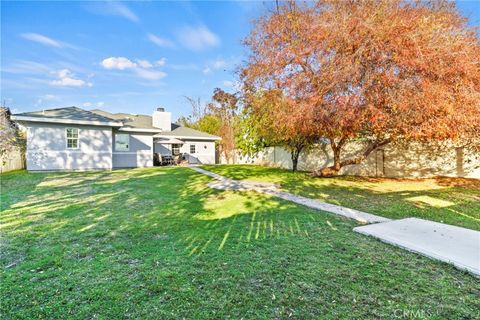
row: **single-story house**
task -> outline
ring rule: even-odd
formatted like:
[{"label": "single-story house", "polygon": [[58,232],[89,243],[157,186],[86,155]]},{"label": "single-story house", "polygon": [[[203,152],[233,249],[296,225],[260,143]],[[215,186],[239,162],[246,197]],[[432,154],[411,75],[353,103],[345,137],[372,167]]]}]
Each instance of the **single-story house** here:
[{"label": "single-story house", "polygon": [[215,163],[216,159],[215,141],[220,140],[219,137],[175,124],[171,122],[171,113],[159,108],[153,112],[153,116],[121,113],[112,113],[100,110],[86,110],[75,107],[69,107],[14,114],[11,118],[25,128],[27,137],[26,160],[27,170],[35,171],[52,170],[76,170],[149,167],[154,165],[154,152],[161,156],[173,156],[182,155],[190,164],[203,163]]}]

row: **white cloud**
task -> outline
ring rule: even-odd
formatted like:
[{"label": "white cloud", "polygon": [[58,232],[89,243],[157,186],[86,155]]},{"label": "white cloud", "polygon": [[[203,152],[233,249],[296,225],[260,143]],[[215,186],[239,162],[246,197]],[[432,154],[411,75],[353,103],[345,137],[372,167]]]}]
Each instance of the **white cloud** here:
[{"label": "white cloud", "polygon": [[50,67],[44,64],[39,63],[31,61],[21,60],[19,60],[13,64],[9,67],[4,68],[0,71],[4,72],[16,74],[43,74],[47,73],[51,71]]},{"label": "white cloud", "polygon": [[228,65],[227,64],[224,60],[220,59],[218,59],[214,61],[212,65],[214,69],[215,69],[219,70],[218,69],[224,68]]},{"label": "white cloud", "polygon": [[34,107],[37,107],[42,105],[43,101],[41,98],[37,98],[37,99],[34,103]]},{"label": "white cloud", "polygon": [[[101,62],[102,66],[107,69],[128,70],[134,71],[139,77],[151,80],[157,80],[162,78],[167,75],[165,72],[157,70],[148,70],[154,67],[152,63],[147,60],[137,60],[134,62],[127,58],[123,57],[111,57],[105,59]],[[163,66],[167,60],[163,58],[156,62],[155,61],[155,66]]]},{"label": "white cloud", "polygon": [[40,97],[44,99],[44,100],[51,101],[59,100],[59,97],[55,95],[51,94],[46,94]]},{"label": "white cloud", "polygon": [[82,107],[89,108],[95,107],[100,108],[104,106],[106,104],[103,102],[98,102],[94,103],[90,102],[86,102],[82,104]]},{"label": "white cloud", "polygon": [[152,68],[155,63],[155,66],[164,66],[166,62],[165,58],[160,59],[153,64],[149,61],[144,59],[138,59],[134,62],[129,59],[125,57],[110,57],[105,59],[101,62],[102,66],[107,69],[116,69],[121,70],[141,68],[146,69]]},{"label": "white cloud", "polygon": [[116,2],[109,3],[112,8],[113,13],[123,17],[133,22],[138,22],[139,20],[138,16],[134,13],[126,6],[120,3]]},{"label": "white cloud", "polygon": [[163,66],[165,65],[167,60],[165,59],[167,58],[162,58],[158,60],[155,62],[156,67],[157,66]]},{"label": "white cloud", "polygon": [[227,87],[233,87],[234,85],[234,83],[232,81],[226,80],[224,82],[223,80],[223,85]]},{"label": "white cloud", "polygon": [[138,68],[136,69],[135,70],[136,74],[142,78],[148,79],[151,80],[158,80],[165,77],[168,74],[164,73],[166,72],[149,70]]},{"label": "white cloud", "polygon": [[242,85],[239,81],[235,81],[225,80],[223,82],[223,86],[234,89],[234,90],[239,91],[241,90],[242,86]]},{"label": "white cloud", "polygon": [[123,57],[111,57],[103,60],[101,64],[104,68],[109,69],[116,69],[120,70],[129,69],[137,67],[137,63],[133,62],[127,58]]},{"label": "white cloud", "polygon": [[150,33],[146,35],[148,36],[147,37],[151,42],[160,47],[169,48],[174,48],[175,46],[175,44],[171,41],[165,38],[160,37],[151,33]]},{"label": "white cloud", "polygon": [[31,41],[42,44],[48,46],[58,48],[64,48],[79,49],[79,47],[73,45],[65,42],[59,41],[41,34],[35,33],[24,33],[20,34],[20,36],[25,39]]},{"label": "white cloud", "polygon": [[190,63],[186,64],[170,64],[167,66],[175,70],[184,71],[192,71],[199,70],[199,68],[196,64]]},{"label": "white cloud", "polygon": [[77,87],[81,87],[86,86],[90,87],[94,85],[93,84],[80,79],[76,79],[75,76],[70,70],[66,69],[62,69],[52,73],[59,79],[51,81],[50,80],[50,84],[56,86]]},{"label": "white cloud", "polygon": [[117,1],[91,1],[86,3],[83,7],[90,12],[96,14],[100,15],[113,16],[117,16],[122,17],[136,23],[140,21],[139,17],[126,5]]},{"label": "white cloud", "polygon": [[25,39],[45,45],[60,48],[63,46],[61,42],[58,41],[43,35],[35,33],[24,33],[20,35]]},{"label": "white cloud", "polygon": [[190,49],[195,51],[199,51],[203,50],[207,48],[216,46],[220,44],[220,40],[218,36],[211,31],[205,26],[199,26],[195,27],[187,26],[180,30],[178,37],[180,42],[186,47]]},{"label": "white cloud", "polygon": [[137,63],[140,67],[148,69],[149,68],[153,67],[153,65],[147,60],[136,60]]},{"label": "white cloud", "polygon": [[35,107],[41,106],[45,102],[49,102],[58,101],[61,99],[57,96],[52,94],[47,94],[39,96],[34,104]]},{"label": "white cloud", "polygon": [[228,67],[227,66],[227,62],[225,60],[221,59],[217,59],[208,63],[207,66],[201,71],[206,75],[211,73],[215,70],[217,70]]}]

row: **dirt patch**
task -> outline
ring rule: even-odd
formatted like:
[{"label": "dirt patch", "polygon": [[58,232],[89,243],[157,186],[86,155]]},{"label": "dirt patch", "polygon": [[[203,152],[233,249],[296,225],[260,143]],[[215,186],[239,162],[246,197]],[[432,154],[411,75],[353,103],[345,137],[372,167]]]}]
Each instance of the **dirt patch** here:
[{"label": "dirt patch", "polygon": [[461,178],[443,177],[437,177],[435,179],[438,184],[442,186],[451,187],[461,187],[475,189],[479,189],[480,191],[480,179]]}]

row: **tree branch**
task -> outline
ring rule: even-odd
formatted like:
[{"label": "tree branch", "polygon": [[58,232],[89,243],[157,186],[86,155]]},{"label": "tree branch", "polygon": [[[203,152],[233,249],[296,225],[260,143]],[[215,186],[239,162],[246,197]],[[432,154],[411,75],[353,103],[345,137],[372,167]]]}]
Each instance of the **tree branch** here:
[{"label": "tree branch", "polygon": [[348,165],[352,165],[359,164],[363,161],[374,151],[381,147],[386,145],[391,142],[391,139],[386,139],[382,141],[377,141],[372,143],[368,145],[364,151],[359,156],[341,161],[340,166],[341,167],[347,166]]}]

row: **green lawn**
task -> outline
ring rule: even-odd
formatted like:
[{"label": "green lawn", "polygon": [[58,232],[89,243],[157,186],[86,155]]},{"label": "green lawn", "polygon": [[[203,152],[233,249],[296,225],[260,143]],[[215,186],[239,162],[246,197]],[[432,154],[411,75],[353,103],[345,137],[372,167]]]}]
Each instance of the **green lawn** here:
[{"label": "green lawn", "polygon": [[410,217],[416,217],[459,226],[476,230],[480,230],[480,181],[472,179],[454,179],[444,178],[411,180],[363,178],[359,177],[311,178],[307,173],[300,172],[294,173],[288,170],[249,165],[223,165],[221,166],[202,166],[206,169],[234,179],[244,179],[274,182],[279,183],[282,189],[300,195],[339,205],[364,211],[378,215],[395,219]]},{"label": "green lawn", "polygon": [[399,315],[421,315],[436,319],[474,319],[480,316],[480,287],[478,279],[451,266],[416,255],[353,232],[356,222],[259,194],[228,192],[209,189],[206,185],[210,178],[186,168],[151,168],[106,172],[30,174],[25,171],[1,175],[0,309],[2,319],[70,318],[87,319],[149,318],[154,319],[284,319],[393,318]]}]

